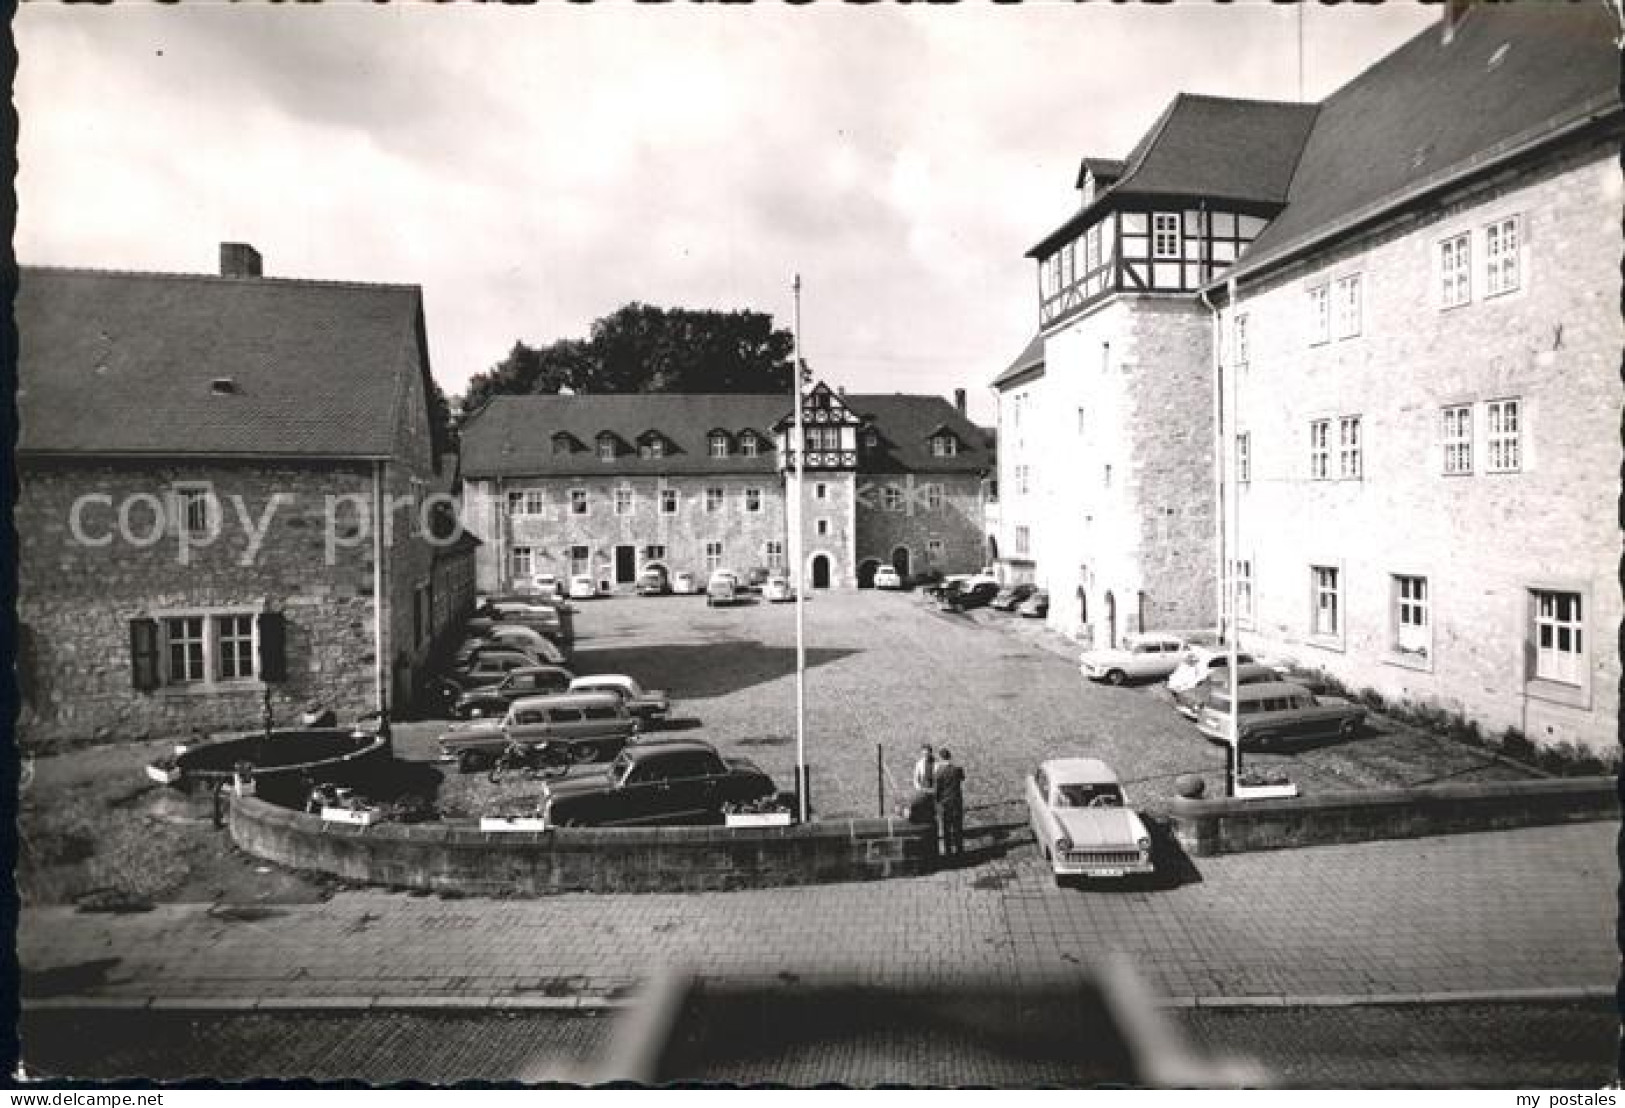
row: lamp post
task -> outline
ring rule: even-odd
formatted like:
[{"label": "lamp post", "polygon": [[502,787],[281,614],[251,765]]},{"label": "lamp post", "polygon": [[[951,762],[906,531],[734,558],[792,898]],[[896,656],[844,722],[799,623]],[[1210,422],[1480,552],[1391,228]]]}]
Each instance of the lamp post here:
[{"label": "lamp post", "polygon": [[793,284],[794,300],[792,362],[793,434],[794,477],[791,521],[791,562],[795,566],[796,696],[796,760],[795,781],[799,820],[805,823],[809,819],[808,772],[805,749],[805,653],[803,537],[803,482],[805,447],[803,421],[802,371],[799,346],[801,278],[796,273]]}]

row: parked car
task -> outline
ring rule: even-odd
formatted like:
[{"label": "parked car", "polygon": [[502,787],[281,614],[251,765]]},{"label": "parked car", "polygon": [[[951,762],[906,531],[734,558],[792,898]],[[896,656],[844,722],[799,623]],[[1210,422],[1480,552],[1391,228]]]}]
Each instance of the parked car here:
[{"label": "parked car", "polygon": [[1140,817],[1128,806],[1116,774],[1101,760],[1077,756],[1045,760],[1025,780],[1025,795],[1034,836],[1059,886],[1069,877],[1112,878],[1154,872],[1149,831]]},{"label": "parked car", "polygon": [[535,656],[518,649],[482,644],[469,657],[465,663],[453,669],[448,676],[466,690],[500,683],[512,670],[535,667],[546,663]]},{"label": "parked car", "polygon": [[562,584],[556,576],[551,574],[538,574],[533,577],[532,582],[534,592],[543,597],[550,596],[557,599],[562,599],[565,591]]},{"label": "parked car", "polygon": [[[1190,644],[1175,669],[1170,674],[1167,681],[1170,691],[1175,692],[1192,688],[1210,670],[1227,666],[1230,656],[1227,647]],[[1255,663],[1256,659],[1249,653],[1237,650],[1236,659],[1239,664]]]},{"label": "parked car", "polygon": [[987,606],[998,594],[1000,587],[996,582],[981,581],[961,588],[949,594],[946,599],[946,606],[955,611],[964,611]]},{"label": "parked car", "polygon": [[1036,586],[1032,584],[1015,584],[1003,586],[988,606],[994,609],[1009,612],[1013,612],[1032,595],[1037,591]]},{"label": "parked car", "polygon": [[483,637],[465,638],[452,655],[452,676],[456,676],[459,671],[470,669],[478,657],[500,652],[523,654],[528,660],[527,664],[536,665],[548,664],[555,665],[566,665],[566,660],[557,646],[544,639],[546,647],[538,647],[530,640],[498,639]]},{"label": "parked car", "polygon": [[1119,686],[1128,680],[1147,680],[1165,678],[1177,667],[1186,648],[1185,642],[1177,637],[1154,633],[1127,634],[1123,648],[1085,651],[1080,657],[1080,671],[1088,678]]},{"label": "parked car", "polygon": [[568,669],[557,666],[536,666],[511,670],[498,684],[469,690],[461,694],[451,707],[451,717],[462,720],[504,715],[512,702],[523,697],[562,693],[570,690],[574,676]]},{"label": "parked car", "polygon": [[759,589],[764,586],[770,575],[770,571],[766,567],[757,566],[749,569],[743,577],[743,587]]},{"label": "parked car", "polygon": [[485,641],[495,645],[519,649],[533,655],[543,662],[558,665],[564,664],[567,659],[561,648],[545,634],[531,626],[507,623],[494,625],[485,635]]},{"label": "parked car", "polygon": [[640,744],[624,748],[609,766],[595,770],[577,770],[544,783],[542,809],[545,826],[599,826],[719,822],[724,805],[749,803],[778,795],[773,780],[752,762],[739,758],[723,758],[709,743],[689,740]]},{"label": "parked car", "polygon": [[763,586],[762,593],[763,597],[766,601],[776,603],[794,601],[796,592],[785,574],[774,574],[769,577]]},{"label": "parked car", "polygon": [[636,593],[641,596],[659,596],[668,594],[671,590],[665,571],[661,569],[646,569],[639,574],[635,586]]},{"label": "parked car", "polygon": [[608,761],[617,756],[640,729],[620,696],[609,691],[525,697],[513,701],[501,720],[481,720],[453,726],[438,738],[439,761],[456,762],[463,773],[486,769],[508,746],[510,741],[529,746],[545,742],[561,744],[572,762]]},{"label": "parked car", "polygon": [[1046,618],[1049,606],[1049,595],[1047,590],[1040,589],[1036,591],[1017,607],[1018,614],[1026,618]]},{"label": "parked car", "polygon": [[695,575],[687,571],[680,571],[673,576],[672,589],[673,593],[679,595],[695,595],[699,590]]},{"label": "parked car", "polygon": [[[1176,690],[1172,694],[1176,710],[1193,720],[1198,719],[1210,696],[1216,690],[1228,690],[1230,682],[1230,669],[1223,664],[1205,671],[1194,685]],[[1278,681],[1282,678],[1274,668],[1256,663],[1242,663],[1236,667],[1236,682],[1238,686]]]},{"label": "parked car", "polygon": [[568,594],[571,599],[592,599],[598,596],[597,584],[590,575],[575,575],[570,578]]},{"label": "parked car", "polygon": [[718,569],[711,574],[706,587],[707,605],[712,606],[735,603],[740,597],[740,587],[737,575],[731,571]]},{"label": "parked car", "polygon": [[646,723],[666,716],[670,709],[670,701],[664,690],[646,690],[632,676],[617,674],[600,674],[573,678],[569,685],[569,692],[610,692],[620,696],[631,714]]},{"label": "parked car", "polygon": [[[1340,697],[1317,696],[1301,686],[1287,682],[1275,681],[1243,686],[1237,690],[1237,712],[1239,728],[1239,744],[1243,749],[1274,745],[1283,740],[1329,736],[1351,737],[1359,733],[1365,721],[1365,707]],[[1211,740],[1229,742],[1231,701],[1228,689],[1214,689],[1198,717],[1198,731]]]},{"label": "parked car", "polygon": [[903,581],[897,570],[893,567],[888,565],[881,565],[875,571],[873,581],[874,588],[879,589],[896,590],[903,588]]}]

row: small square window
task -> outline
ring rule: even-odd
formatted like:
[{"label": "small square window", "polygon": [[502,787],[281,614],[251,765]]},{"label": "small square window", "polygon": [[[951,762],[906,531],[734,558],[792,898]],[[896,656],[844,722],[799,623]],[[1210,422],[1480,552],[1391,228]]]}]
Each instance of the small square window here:
[{"label": "small square window", "polygon": [[744,494],[744,510],[748,513],[756,513],[761,510],[762,498],[761,490],[756,488],[747,488]]},{"label": "small square window", "polygon": [[631,515],[633,503],[633,491],[629,488],[616,488],[614,492],[614,511],[617,516]]},{"label": "small square window", "polygon": [[573,489],[569,491],[570,503],[571,515],[584,516],[589,514],[587,489]]},{"label": "small square window", "polygon": [[678,511],[678,492],[674,489],[662,489],[660,494],[661,500],[661,515],[675,515]]},{"label": "small square window", "polygon": [[710,487],[705,490],[704,499],[705,512],[716,512],[721,510],[724,504],[725,494],[723,489],[719,487]]},{"label": "small square window", "polygon": [[828,498],[829,487],[827,483],[819,482],[814,484],[814,499],[820,501],[826,501]]},{"label": "small square window", "polygon": [[176,484],[172,490],[175,526],[189,538],[207,539],[218,533],[219,525],[218,505],[211,486],[206,484]]},{"label": "small square window", "polygon": [[826,519],[820,519],[816,521],[815,531],[818,536],[822,537],[829,535],[829,521]]},{"label": "small square window", "polygon": [[904,507],[904,498],[901,490],[894,486],[888,485],[882,488],[881,499],[882,509],[889,512],[901,512]]}]

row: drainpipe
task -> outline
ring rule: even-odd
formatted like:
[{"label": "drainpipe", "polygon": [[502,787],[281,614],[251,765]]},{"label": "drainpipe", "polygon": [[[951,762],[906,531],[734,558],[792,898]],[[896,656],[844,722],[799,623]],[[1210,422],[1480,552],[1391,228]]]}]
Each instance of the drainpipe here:
[{"label": "drainpipe", "polygon": [[1199,291],[1199,299],[1210,312],[1212,323],[1212,396],[1211,400],[1214,416],[1213,447],[1214,467],[1213,480],[1215,503],[1215,589],[1216,619],[1221,637],[1227,639],[1231,633],[1226,619],[1225,588],[1226,529],[1225,522],[1223,419],[1223,368],[1221,356],[1223,333],[1219,309],[1210,301],[1206,289]]},{"label": "drainpipe", "polygon": [[383,531],[385,524],[383,509],[383,482],[384,462],[374,460],[372,497],[373,567],[373,586],[374,598],[373,609],[375,704],[382,718],[387,718],[386,675],[387,662],[383,634],[384,579],[383,566]]}]

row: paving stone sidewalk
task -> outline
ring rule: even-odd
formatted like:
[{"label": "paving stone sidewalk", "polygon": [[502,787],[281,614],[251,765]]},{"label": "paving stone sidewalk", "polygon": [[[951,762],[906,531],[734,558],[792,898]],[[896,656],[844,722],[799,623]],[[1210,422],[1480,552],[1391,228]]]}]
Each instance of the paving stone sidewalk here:
[{"label": "paving stone sidewalk", "polygon": [[969,868],[886,882],[694,895],[569,895],[529,901],[455,900],[371,891],[341,893],[323,904],[278,906],[170,905],[131,915],[80,914],[67,907],[24,910],[17,939],[26,1001],[302,1003],[460,1005],[597,1002],[624,996],[645,976],[668,966],[735,978],[795,979],[837,976],[902,985],[973,978],[1031,981],[1084,972],[1092,957],[1129,954],[1152,989],[1177,1003],[1479,994],[1530,995],[1610,991],[1619,971],[1614,939],[1617,823],[1591,824],[1201,859],[1183,883],[1164,889],[1055,888],[1030,845]]}]

